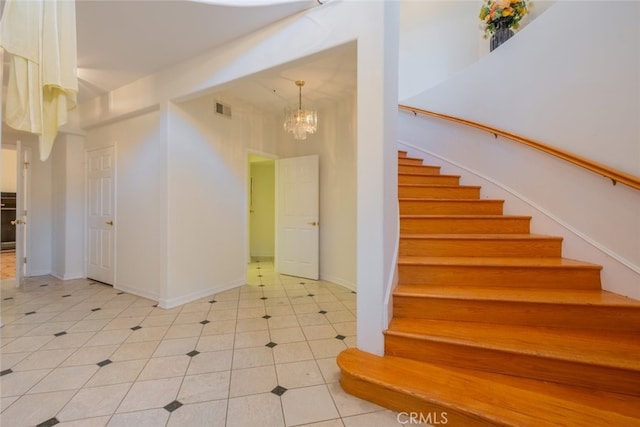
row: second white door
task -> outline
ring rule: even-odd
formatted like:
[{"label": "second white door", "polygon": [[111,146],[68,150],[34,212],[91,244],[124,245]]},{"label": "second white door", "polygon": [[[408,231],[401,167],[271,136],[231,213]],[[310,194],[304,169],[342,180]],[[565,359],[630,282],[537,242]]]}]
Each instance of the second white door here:
[{"label": "second white door", "polygon": [[115,151],[113,147],[89,151],[87,155],[87,171],[88,231],[87,235],[88,243],[87,277],[94,280],[113,285],[115,276],[115,233],[114,229],[115,211]]},{"label": "second white door", "polygon": [[317,280],[319,275],[319,155],[301,157],[283,159],[277,160],[277,184],[276,257],[276,268],[278,273]]}]

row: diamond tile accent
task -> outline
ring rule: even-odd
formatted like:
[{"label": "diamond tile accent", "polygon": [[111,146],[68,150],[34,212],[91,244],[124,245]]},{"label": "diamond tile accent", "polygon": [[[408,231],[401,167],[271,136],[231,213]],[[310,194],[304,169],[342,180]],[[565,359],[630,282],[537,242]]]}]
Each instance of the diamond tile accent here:
[{"label": "diamond tile accent", "polygon": [[270,342],[266,344],[266,346],[272,348],[278,345],[276,344],[278,343]]},{"label": "diamond tile accent", "polygon": [[29,315],[36,314],[36,312],[34,311],[29,312],[25,313],[25,315]]},{"label": "diamond tile accent", "polygon": [[9,374],[13,372],[15,372],[11,370],[13,369],[5,369],[7,370],[0,371],[0,376],[3,376]]},{"label": "diamond tile accent", "polygon": [[322,310],[317,313],[321,314],[325,314],[328,312],[324,310]]},{"label": "diamond tile accent", "polygon": [[102,310],[100,309],[102,308],[100,308],[95,308],[90,310],[93,312]]},{"label": "diamond tile accent", "polygon": [[355,291],[351,291],[352,294],[356,294],[356,292]]},{"label": "diamond tile accent", "polygon": [[272,388],[271,392],[279,396],[282,396],[287,390],[286,388],[278,385],[273,390]]},{"label": "diamond tile accent", "polygon": [[193,350],[186,354],[188,356],[192,357],[196,356],[201,353],[200,352],[196,350]]},{"label": "diamond tile accent", "polygon": [[201,323],[199,324],[205,325],[209,323],[212,323],[208,320],[204,320],[198,323]]},{"label": "diamond tile accent", "polygon": [[273,316],[267,315],[266,315],[261,318],[266,319],[268,319],[272,317]]},{"label": "diamond tile accent", "polygon": [[51,418],[37,425],[36,427],[48,427],[56,425],[60,423],[60,422],[57,418],[53,417],[55,418]]},{"label": "diamond tile accent", "polygon": [[117,295],[121,295],[125,293],[123,292],[118,292]]},{"label": "diamond tile accent", "polygon": [[57,337],[65,335],[68,333],[66,331],[63,331],[61,332],[56,333],[53,335]]},{"label": "diamond tile accent", "polygon": [[12,297],[5,297],[7,298],[2,299],[6,301],[7,300],[11,300],[14,298]]},{"label": "diamond tile accent", "polygon": [[310,293],[311,294],[309,294],[306,296],[312,297],[316,295]]},{"label": "diamond tile accent", "polygon": [[135,331],[141,329],[142,327],[138,325],[135,326],[130,328],[131,330]]},{"label": "diamond tile accent", "polygon": [[155,304],[151,307],[157,308],[158,306],[158,304]]},{"label": "diamond tile accent", "polygon": [[259,287],[266,287],[264,286],[266,285],[263,284],[259,285]]},{"label": "diamond tile accent", "polygon": [[265,297],[262,297],[259,299],[263,300],[267,300],[269,298]]},{"label": "diamond tile accent", "polygon": [[343,340],[347,338],[346,337],[342,335],[338,335],[334,337],[339,340]]},{"label": "diamond tile accent", "polygon": [[256,268],[256,269],[260,269],[263,268],[259,266],[257,267]]},{"label": "diamond tile accent", "polygon": [[164,409],[168,411],[168,412],[172,412],[183,406],[183,404],[177,400],[175,400],[165,406],[164,405]]},{"label": "diamond tile accent", "polygon": [[256,277],[263,277],[263,275],[259,275]]},{"label": "diamond tile accent", "polygon": [[40,287],[46,287],[49,285],[47,284],[42,284],[44,285],[40,285]]},{"label": "diamond tile accent", "polygon": [[299,282],[299,284],[303,285],[306,283],[304,282]]},{"label": "diamond tile accent", "polygon": [[72,295],[69,294],[65,294],[67,295],[63,295],[62,298],[70,297]]},{"label": "diamond tile accent", "polygon": [[218,302],[215,300],[211,300],[208,302],[212,304]]},{"label": "diamond tile accent", "polygon": [[97,363],[98,366],[103,367],[107,365],[112,363],[112,361],[108,359],[102,361]]}]

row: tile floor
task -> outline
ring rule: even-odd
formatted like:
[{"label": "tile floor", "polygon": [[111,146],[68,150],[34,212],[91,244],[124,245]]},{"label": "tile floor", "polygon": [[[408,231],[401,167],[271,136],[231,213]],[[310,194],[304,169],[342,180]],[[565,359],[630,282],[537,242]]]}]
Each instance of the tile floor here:
[{"label": "tile floor", "polygon": [[356,344],[356,302],[354,293],[338,285],[275,274],[271,262],[258,262],[250,265],[247,285],[169,310],[157,308],[154,302],[87,280],[60,281],[50,276],[31,278],[19,289],[3,284],[0,298],[2,321],[0,351],[1,425],[10,427],[31,426],[223,426],[246,427],[315,426],[320,427],[399,426],[395,413],[347,394],[341,389],[335,357],[342,350]]}]

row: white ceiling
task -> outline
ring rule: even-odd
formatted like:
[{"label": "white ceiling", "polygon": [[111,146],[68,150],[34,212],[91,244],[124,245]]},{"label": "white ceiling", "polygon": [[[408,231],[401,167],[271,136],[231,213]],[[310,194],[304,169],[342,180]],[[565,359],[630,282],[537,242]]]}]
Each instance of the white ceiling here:
[{"label": "white ceiling", "polygon": [[[79,94],[80,102],[132,82],[142,77],[205,52],[251,32],[312,7],[323,7],[315,0],[76,0]],[[346,46],[267,71],[227,86],[221,94],[233,98],[248,100],[260,108],[280,111],[286,104],[297,101],[298,90],[293,81],[302,79],[308,82],[303,89],[303,102],[320,103],[327,99],[341,96],[355,89],[355,48]]]}]

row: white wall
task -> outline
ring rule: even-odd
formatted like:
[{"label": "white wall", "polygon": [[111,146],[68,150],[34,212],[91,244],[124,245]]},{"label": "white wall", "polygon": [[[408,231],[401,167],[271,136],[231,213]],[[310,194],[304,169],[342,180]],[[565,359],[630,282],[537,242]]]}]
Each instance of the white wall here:
[{"label": "white wall", "polygon": [[[166,122],[167,140],[161,139],[161,161],[168,165],[167,177],[162,170],[160,180],[167,183],[169,191],[161,205],[160,214],[164,225],[157,239],[161,251],[168,250],[159,257],[166,262],[161,265],[161,293],[165,302],[176,302],[201,294],[213,281],[224,283],[237,277],[236,260],[212,274],[192,273],[190,266],[200,264],[208,244],[188,245],[181,226],[174,223],[182,219],[170,204],[188,199],[177,191],[193,192],[191,188],[180,188],[182,183],[198,183],[201,177],[215,177],[222,172],[210,172],[197,163],[194,170],[179,177],[177,168],[192,167],[184,148],[180,145],[183,135],[182,127],[195,141],[196,150],[201,150],[204,159],[213,159],[202,136],[188,130],[194,126],[177,106],[167,104],[171,100],[191,98],[212,88],[281,64],[342,44],[357,41],[358,80],[357,161],[357,266],[359,326],[358,345],[365,350],[379,354],[383,353],[384,293],[394,270],[393,243],[397,236],[397,216],[394,208],[392,213],[387,206],[395,206],[397,189],[395,184],[396,158],[396,120],[397,86],[388,82],[397,82],[397,52],[398,18],[396,2],[334,1],[282,21],[186,62],[144,78],[81,105],[81,124],[85,127],[107,122],[159,105],[162,111],[171,116]],[[238,167],[238,154],[227,146],[221,153],[227,168],[225,178],[231,178],[230,189],[237,187],[232,171]],[[231,218],[228,232],[239,229],[237,218]],[[231,246],[222,259],[239,252],[237,246]],[[188,259],[184,249],[190,249],[195,255],[194,259]],[[196,187],[195,194],[207,194],[208,190]],[[203,230],[203,236],[212,237],[212,230]],[[246,254],[239,255],[243,271]],[[205,201],[205,211],[215,208]],[[230,203],[235,207],[238,202],[233,198]]]},{"label": "white wall", "polygon": [[246,200],[247,178],[247,149],[273,153],[276,149],[274,136],[277,123],[274,117],[245,104],[237,102],[224,102],[232,105],[233,119],[216,115],[212,97],[202,97],[170,107],[169,126],[169,151],[168,202],[169,210],[167,295],[159,301],[162,306],[170,307],[244,283],[246,276],[246,237],[248,223]]},{"label": "white wall", "polygon": [[[558,2],[507,43],[442,84],[406,101],[409,105],[466,118],[514,132],[584,156],[635,175],[640,175],[640,97],[632,95],[640,93],[640,29],[636,23],[640,12],[640,2]],[[486,194],[504,194],[514,205],[537,211],[534,231],[565,235],[564,255],[605,265],[602,277],[604,289],[640,298],[640,192],[621,185],[612,186],[610,181],[571,165],[510,142],[485,134],[437,121],[400,113],[402,141],[424,149],[487,180]],[[593,21],[605,27],[616,27],[616,32],[593,31]],[[605,6],[609,12],[604,17],[601,12]]]},{"label": "white wall", "polygon": [[16,165],[17,159],[17,154],[16,149],[2,148],[1,157],[1,192],[16,192],[17,184],[16,176],[17,177]]},{"label": "white wall", "polygon": [[160,113],[156,110],[88,130],[86,137],[86,150],[116,146],[116,214],[115,221],[117,252],[116,265],[115,288],[154,299],[160,299],[161,267],[160,248],[158,242],[162,227],[160,220],[161,193],[166,191],[159,179],[160,173],[161,144],[159,133]]},{"label": "white wall", "polygon": [[[399,96],[401,100],[414,96],[446,80],[484,56],[489,54],[489,40],[483,38],[483,32],[480,27],[481,22],[478,16],[483,1],[477,0],[466,1],[462,0],[451,1],[423,0],[400,0]],[[521,22],[520,31],[552,5],[555,1],[537,0],[530,4],[529,13]]]},{"label": "white wall", "polygon": [[250,168],[250,175],[252,179],[251,202],[249,213],[250,221],[250,255],[253,257],[269,257],[273,258],[275,254],[275,162],[271,160],[251,163]]},{"label": "white wall", "polygon": [[84,137],[71,134],[58,134],[51,154],[52,170],[53,204],[52,208],[53,218],[52,239],[54,250],[52,254],[52,276],[65,280],[84,277],[84,213],[85,209],[84,186]]}]

